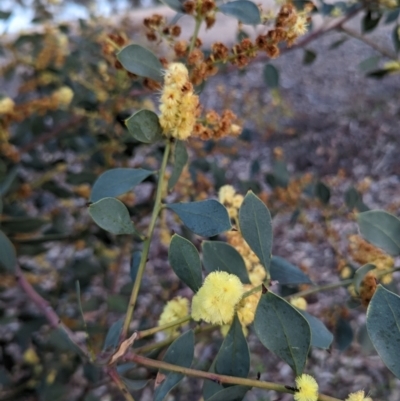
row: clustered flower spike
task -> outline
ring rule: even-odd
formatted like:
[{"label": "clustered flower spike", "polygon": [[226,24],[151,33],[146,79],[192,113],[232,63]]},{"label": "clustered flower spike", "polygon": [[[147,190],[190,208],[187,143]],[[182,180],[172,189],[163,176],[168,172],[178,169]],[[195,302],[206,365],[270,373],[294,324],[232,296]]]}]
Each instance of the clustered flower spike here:
[{"label": "clustered flower spike", "polygon": [[192,299],[192,318],[196,321],[204,320],[205,322],[222,325],[232,321],[236,306],[241,299],[243,292],[243,286],[239,278],[235,275],[220,271],[216,271],[209,274],[206,278],[202,286]]},{"label": "clustered flower spike", "polygon": [[242,194],[237,194],[234,188],[230,185],[225,185],[220,188],[218,195],[219,202],[223,204],[227,209],[230,219],[238,219],[238,212],[244,198]]},{"label": "clustered flower spike", "polygon": [[[189,313],[189,306],[188,299],[178,296],[171,300],[166,304],[162,313],[159,319],[158,324],[160,326],[171,323],[188,315]],[[164,330],[169,336],[175,334],[180,326],[175,326],[168,329]]]},{"label": "clustered flower spike", "polygon": [[160,109],[161,113],[159,120],[165,135],[176,138],[180,140],[185,140],[190,136],[194,127],[199,111],[199,101],[198,96],[194,94],[192,85],[189,79],[188,71],[185,65],[181,63],[171,63],[165,73],[164,86],[162,92]]},{"label": "clustered flower spike", "polygon": [[345,401],[373,401],[372,398],[368,397],[365,397],[365,395],[364,391],[360,390],[355,393],[351,393],[346,399]]},{"label": "clustered flower spike", "polygon": [[[237,307],[237,312],[239,320],[243,326],[247,326],[251,324],[254,320],[256,311],[261,295],[261,291],[258,291],[242,299],[239,303]],[[248,291],[253,289],[253,285],[245,285],[243,290]]]},{"label": "clustered flower spike", "polygon": [[318,401],[318,385],[315,379],[311,375],[303,374],[295,379],[297,390],[294,394],[294,401]]}]

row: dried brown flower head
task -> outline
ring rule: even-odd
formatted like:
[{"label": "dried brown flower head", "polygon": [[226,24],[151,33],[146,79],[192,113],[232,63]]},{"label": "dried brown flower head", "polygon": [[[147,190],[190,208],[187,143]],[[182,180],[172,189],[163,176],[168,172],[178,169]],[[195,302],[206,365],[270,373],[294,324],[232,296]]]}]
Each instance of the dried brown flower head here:
[{"label": "dried brown flower head", "polygon": [[177,41],[174,45],[174,50],[177,57],[181,57],[185,56],[189,46],[188,42],[184,40],[179,40],[181,41]]},{"label": "dried brown flower head", "polygon": [[171,35],[175,37],[176,37],[180,36],[181,32],[181,27],[178,25],[173,25],[171,28]]},{"label": "dried brown flower head", "polygon": [[228,49],[223,43],[219,42],[215,42],[212,46],[211,48],[212,52],[213,55],[216,60],[223,60],[227,59],[229,55],[229,51]]},{"label": "dried brown flower head", "polygon": [[199,49],[195,49],[189,54],[188,59],[188,64],[191,65],[195,65],[204,60],[204,56],[203,52]]},{"label": "dried brown flower head", "polygon": [[190,14],[194,14],[195,8],[195,2],[191,0],[189,0],[184,3],[183,4],[183,9],[185,13]]}]

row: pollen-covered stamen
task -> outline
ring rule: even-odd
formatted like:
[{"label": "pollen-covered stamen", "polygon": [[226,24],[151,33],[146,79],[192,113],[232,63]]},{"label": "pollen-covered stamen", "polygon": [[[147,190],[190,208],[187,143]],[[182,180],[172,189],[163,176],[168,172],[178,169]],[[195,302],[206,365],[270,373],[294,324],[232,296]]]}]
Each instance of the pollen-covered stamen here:
[{"label": "pollen-covered stamen", "polygon": [[193,92],[193,87],[189,79],[189,75],[186,66],[181,63],[172,63],[165,72],[164,81],[164,87],[162,91],[160,108],[161,114],[159,120],[165,135],[174,137],[181,140],[187,139],[192,133],[199,111],[199,102],[198,97]]}]

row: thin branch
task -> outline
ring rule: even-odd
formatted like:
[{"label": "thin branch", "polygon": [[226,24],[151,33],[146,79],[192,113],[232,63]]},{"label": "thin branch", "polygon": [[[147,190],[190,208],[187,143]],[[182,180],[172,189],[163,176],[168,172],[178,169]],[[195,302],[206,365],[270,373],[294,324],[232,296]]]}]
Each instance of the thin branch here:
[{"label": "thin branch", "polygon": [[388,50],[380,47],[377,43],[365,36],[347,27],[341,26],[340,29],[347,34],[352,37],[366,44],[383,55],[384,56],[395,61],[399,61],[396,55]]},{"label": "thin branch", "polygon": [[[202,371],[175,365],[161,361],[148,358],[132,353],[126,355],[125,359],[151,368],[162,369],[183,374],[188,376],[211,380],[218,383],[234,384],[259,388],[267,390],[272,390],[283,393],[294,394],[294,391],[289,389],[284,385],[278,384],[272,382],[236,377],[224,375],[220,375],[215,373]],[[319,394],[318,401],[342,401],[339,399],[322,394]]]},{"label": "thin branch", "polygon": [[299,48],[303,48],[311,42],[320,37],[331,31],[339,29],[347,22],[356,16],[359,12],[363,10],[363,6],[355,9],[351,12],[331,25],[327,27],[322,26],[318,29],[306,36],[305,36],[303,40],[298,41],[295,45],[291,47],[287,47],[281,50],[281,54],[283,54]]},{"label": "thin branch", "polygon": [[48,141],[58,136],[66,130],[82,122],[85,117],[81,116],[75,116],[65,123],[58,126],[51,131],[40,136],[20,149],[19,153],[21,154],[28,153],[39,145]]},{"label": "thin branch", "polygon": [[164,185],[165,175],[166,168],[170,153],[172,144],[171,139],[167,140],[163,158],[159,173],[156,196],[155,200],[150,224],[149,225],[146,238],[143,244],[143,248],[138,270],[132,290],[126,314],[120,340],[122,341],[126,339],[135,306],[140,288],[148,257],[151,243],[155,227],[161,209],[161,204]]},{"label": "thin branch", "polygon": [[173,327],[182,325],[187,322],[191,320],[191,315],[189,315],[182,318],[176,320],[172,322],[167,323],[163,325],[154,327],[149,329],[138,332],[138,334],[137,339],[141,339],[152,335],[156,333]]},{"label": "thin branch", "polygon": [[46,318],[50,326],[54,329],[62,329],[69,338],[81,351],[83,355],[88,356],[87,348],[78,340],[73,332],[67,327],[63,324],[60,318],[49,303],[49,302],[39,295],[33,287],[26,279],[19,265],[16,265],[16,279],[19,285],[24,292],[28,297],[39,309]]},{"label": "thin branch", "polygon": [[118,374],[115,368],[111,368],[108,370],[108,374],[114,382],[118,388],[124,396],[126,401],[135,401],[134,399],[127,388],[125,384],[121,379]]},{"label": "thin branch", "polygon": [[[156,349],[162,348],[169,345],[177,338],[181,335],[181,333],[177,333],[177,334],[172,335],[166,339],[165,340],[143,346],[142,347],[134,348],[133,351],[138,354],[144,354]],[[208,325],[200,327],[199,327],[194,330],[194,334],[204,333],[218,328],[221,326],[215,325]]]}]

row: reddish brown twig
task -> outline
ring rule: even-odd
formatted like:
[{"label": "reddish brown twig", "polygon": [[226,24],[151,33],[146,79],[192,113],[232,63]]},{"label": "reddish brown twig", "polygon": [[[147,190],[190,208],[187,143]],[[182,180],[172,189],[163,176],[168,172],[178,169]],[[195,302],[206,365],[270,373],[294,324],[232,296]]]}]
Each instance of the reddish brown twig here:
[{"label": "reddish brown twig", "polygon": [[16,279],[19,285],[24,292],[32,302],[36,305],[46,318],[50,326],[54,329],[62,329],[72,342],[81,350],[83,355],[88,355],[86,346],[82,344],[76,337],[74,333],[67,327],[63,324],[60,318],[49,303],[48,301],[41,297],[27,280],[24,275],[18,264],[16,267]]},{"label": "reddish brown twig", "polygon": [[58,126],[51,131],[40,136],[31,142],[20,149],[20,154],[27,153],[36,147],[40,144],[44,143],[56,137],[66,130],[82,122],[85,117],[81,116],[75,116],[68,121]]},{"label": "reddish brown twig", "polygon": [[126,401],[135,401],[124,383],[115,369],[115,367],[110,367],[108,370],[108,374],[124,396]]},{"label": "reddish brown twig", "polygon": [[318,29],[308,35],[302,40],[296,43],[294,46],[285,48],[281,50],[281,55],[288,52],[299,48],[303,48],[311,42],[331,31],[336,30],[340,30],[343,25],[350,20],[356,16],[359,12],[363,10],[364,7],[361,6],[353,10],[348,14],[331,25],[326,28],[322,26]]}]

